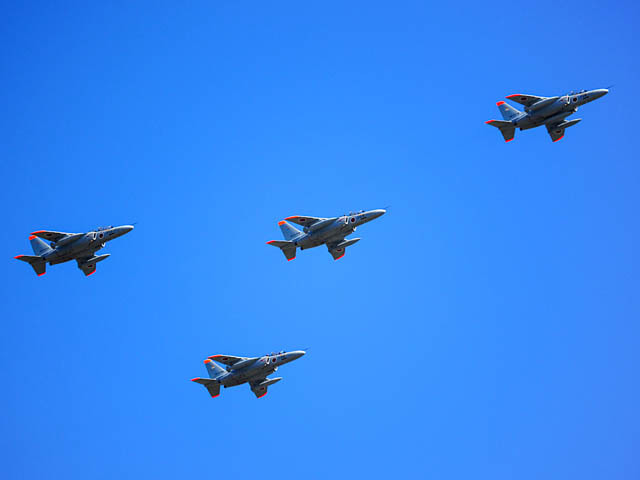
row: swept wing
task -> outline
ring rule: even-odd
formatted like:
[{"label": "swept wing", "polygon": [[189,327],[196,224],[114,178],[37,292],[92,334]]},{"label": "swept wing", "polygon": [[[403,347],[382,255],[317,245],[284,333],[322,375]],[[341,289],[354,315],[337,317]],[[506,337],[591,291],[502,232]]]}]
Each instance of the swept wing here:
[{"label": "swept wing", "polygon": [[207,357],[216,362],[221,363],[225,365],[232,366],[239,362],[243,361],[248,359],[248,357],[241,357],[226,355],[214,355]]},{"label": "swept wing", "polygon": [[286,220],[299,225],[304,226],[310,226],[316,223],[327,219],[325,218],[305,216],[291,216],[284,219]]},{"label": "swept wing", "polygon": [[41,231],[32,232],[32,235],[34,235],[48,241],[58,242],[60,240],[68,236],[77,235],[77,234],[53,231],[39,230]]},{"label": "swept wing", "polygon": [[564,137],[565,129],[564,127],[558,127],[558,125],[551,125],[547,124],[546,126],[549,134],[553,142],[555,142],[559,140]]},{"label": "swept wing", "polygon": [[517,94],[513,94],[506,97],[508,99],[517,103],[524,105],[525,107],[529,107],[534,104],[541,100],[545,100],[547,97],[536,96],[530,95]]}]

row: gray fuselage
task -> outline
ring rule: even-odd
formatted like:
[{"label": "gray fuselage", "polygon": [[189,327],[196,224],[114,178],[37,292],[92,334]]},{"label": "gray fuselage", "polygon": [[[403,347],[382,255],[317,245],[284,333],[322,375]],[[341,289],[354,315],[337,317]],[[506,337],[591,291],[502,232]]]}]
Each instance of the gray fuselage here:
[{"label": "gray fuselage", "polygon": [[320,246],[324,244],[328,244],[342,241],[346,236],[355,232],[356,228],[361,225],[377,218],[384,214],[386,210],[370,210],[372,211],[354,213],[349,215],[342,216],[334,219],[330,219],[326,225],[313,226],[304,228],[304,232],[300,235],[290,240],[302,250]]},{"label": "gray fuselage", "polygon": [[511,122],[517,129],[524,130],[533,128],[548,124],[554,124],[562,122],[565,118],[577,111],[578,107],[597,99],[606,94],[609,90],[603,89],[586,91],[565,95],[556,99],[549,104],[537,109],[531,110],[527,108],[518,116],[512,119]]}]

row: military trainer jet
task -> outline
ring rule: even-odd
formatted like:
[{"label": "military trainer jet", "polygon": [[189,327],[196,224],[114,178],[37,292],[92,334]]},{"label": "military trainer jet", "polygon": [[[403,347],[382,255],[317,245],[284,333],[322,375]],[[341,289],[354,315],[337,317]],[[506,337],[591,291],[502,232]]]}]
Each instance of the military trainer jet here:
[{"label": "military trainer jet", "polygon": [[505,97],[524,106],[524,112],[518,110],[503,101],[496,103],[505,120],[490,120],[484,123],[499,128],[506,142],[513,140],[516,128],[523,130],[545,125],[553,142],[560,140],[564,135],[565,129],[578,123],[581,119],[565,120],[569,116],[576,112],[578,107],[601,97],[608,93],[608,89],[598,89],[589,91],[571,92],[566,95],[551,97],[544,97],[516,94]]},{"label": "military trainer jet", "polygon": [[285,221],[280,221],[279,224],[285,239],[284,241],[273,240],[266,243],[281,249],[288,261],[296,258],[296,251],[298,247],[302,250],[311,248],[326,244],[329,252],[336,261],[344,256],[346,247],[355,244],[361,238],[346,239],[345,237],[355,231],[356,227],[375,219],[387,212],[383,209],[367,211],[362,211],[338,217],[328,218],[323,218],[303,216],[292,216],[284,219],[304,227],[302,232]]},{"label": "military trainer jet", "polygon": [[[77,260],[78,268],[83,271],[86,276],[93,274],[96,270],[96,263],[109,258],[109,254],[95,256],[97,251],[104,247],[106,242],[121,236],[131,231],[134,227],[129,225],[102,227],[87,233],[67,233],[41,230],[32,233],[29,239],[35,255],[19,255],[13,258],[24,261],[30,264],[38,276],[44,275],[46,271],[46,264],[54,265],[72,260]],[[51,242],[49,245],[43,239]]]},{"label": "military trainer jet", "polygon": [[[225,355],[214,355],[207,358],[204,362],[210,378],[193,378],[191,381],[204,385],[213,399],[220,394],[220,386],[229,387],[235,386],[245,383],[249,383],[251,390],[258,399],[267,394],[268,387],[282,379],[282,377],[272,378],[267,378],[268,375],[275,372],[279,366],[288,363],[305,355],[306,351],[297,351],[273,353],[265,356],[248,358]],[[224,369],[215,362],[227,365]]]}]

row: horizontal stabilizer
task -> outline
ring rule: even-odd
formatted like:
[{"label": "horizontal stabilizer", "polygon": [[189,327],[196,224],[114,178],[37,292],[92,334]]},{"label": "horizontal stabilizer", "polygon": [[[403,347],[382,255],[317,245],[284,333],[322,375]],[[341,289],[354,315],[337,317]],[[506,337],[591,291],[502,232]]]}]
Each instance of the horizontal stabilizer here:
[{"label": "horizontal stabilizer", "polygon": [[212,398],[217,397],[220,393],[220,384],[216,380],[203,378],[193,378],[192,381],[200,384],[206,387],[208,391]]},{"label": "horizontal stabilizer", "polygon": [[32,266],[35,272],[39,276],[43,276],[46,272],[46,261],[42,257],[38,256],[20,255],[13,258],[29,263]]},{"label": "horizontal stabilizer", "polygon": [[499,129],[503,136],[506,142],[513,140],[515,133],[515,127],[511,122],[507,121],[494,120],[490,120],[484,123],[495,127]]},{"label": "horizontal stabilizer", "polygon": [[267,244],[280,248],[287,259],[289,261],[296,257],[296,247],[294,242],[288,241],[281,241],[274,240],[267,242]]}]

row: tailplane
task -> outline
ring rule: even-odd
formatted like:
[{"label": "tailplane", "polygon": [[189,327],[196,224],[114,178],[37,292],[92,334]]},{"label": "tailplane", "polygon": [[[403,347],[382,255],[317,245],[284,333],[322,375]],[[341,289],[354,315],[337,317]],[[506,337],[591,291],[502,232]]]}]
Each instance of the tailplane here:
[{"label": "tailplane", "polygon": [[498,128],[501,132],[506,142],[508,142],[514,139],[515,131],[515,126],[509,121],[490,120],[485,123]]},{"label": "tailplane", "polygon": [[266,243],[268,244],[280,248],[288,261],[293,260],[296,256],[296,246],[294,242],[288,241],[282,241],[273,240]]},{"label": "tailplane", "polygon": [[210,377],[209,379],[197,377],[192,379],[192,381],[201,384],[206,387],[208,391],[212,398],[217,397],[220,393],[220,385],[219,380],[226,372],[224,369],[210,359],[206,359],[204,362]]},{"label": "tailplane", "polygon": [[42,257],[38,256],[20,255],[13,258],[29,263],[32,267],[37,275],[40,276],[44,275],[46,272],[46,261]]}]

